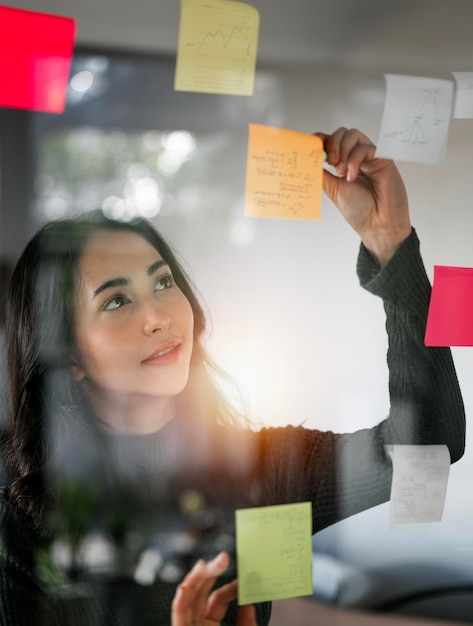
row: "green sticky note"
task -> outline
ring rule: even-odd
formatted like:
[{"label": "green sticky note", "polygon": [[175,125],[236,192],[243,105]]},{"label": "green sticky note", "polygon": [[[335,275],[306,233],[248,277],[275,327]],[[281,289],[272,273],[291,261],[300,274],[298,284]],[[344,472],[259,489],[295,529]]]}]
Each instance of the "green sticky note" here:
[{"label": "green sticky note", "polygon": [[312,594],[312,548],[311,535],[312,531],[311,502],[242,509],[236,511],[236,545],[238,580],[238,601],[239,605],[275,600]]}]

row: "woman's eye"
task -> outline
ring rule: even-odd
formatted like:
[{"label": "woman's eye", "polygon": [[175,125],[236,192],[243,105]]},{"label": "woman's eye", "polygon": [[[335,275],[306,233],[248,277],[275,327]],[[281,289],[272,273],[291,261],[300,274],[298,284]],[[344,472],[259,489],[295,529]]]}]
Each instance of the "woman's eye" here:
[{"label": "woman's eye", "polygon": [[167,289],[172,287],[176,284],[175,283],[173,276],[171,274],[167,274],[162,276],[157,280],[155,287],[156,292],[157,291]]},{"label": "woman's eye", "polygon": [[104,304],[103,309],[108,311],[117,309],[121,307],[129,301],[125,298],[126,297],[120,295],[116,295],[110,299]]}]

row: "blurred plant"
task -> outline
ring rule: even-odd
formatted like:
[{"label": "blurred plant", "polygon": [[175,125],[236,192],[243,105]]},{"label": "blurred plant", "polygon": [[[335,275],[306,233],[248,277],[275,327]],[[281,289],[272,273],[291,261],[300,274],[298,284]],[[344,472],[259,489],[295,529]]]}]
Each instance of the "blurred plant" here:
[{"label": "blurred plant", "polygon": [[46,539],[37,555],[38,572],[44,583],[78,582],[89,578],[96,573],[96,566],[90,552],[90,540],[94,537],[102,537],[102,545],[108,543],[112,555],[107,566],[108,574],[113,577],[130,576],[151,535],[153,524],[148,505],[142,496],[130,486],[123,486],[115,493],[113,498],[104,496],[101,486],[98,482],[86,483],[63,477],[58,484],[56,504],[48,518]]},{"label": "blurred plant", "polygon": [[66,570],[67,577],[74,582],[83,577],[83,565],[81,561],[81,544],[86,535],[91,532],[94,524],[101,491],[100,486],[96,483],[83,484],[68,478],[64,478],[59,481],[57,501],[54,509],[51,513],[48,520],[48,528],[51,544],[58,540],[62,540],[70,553],[70,560]]}]

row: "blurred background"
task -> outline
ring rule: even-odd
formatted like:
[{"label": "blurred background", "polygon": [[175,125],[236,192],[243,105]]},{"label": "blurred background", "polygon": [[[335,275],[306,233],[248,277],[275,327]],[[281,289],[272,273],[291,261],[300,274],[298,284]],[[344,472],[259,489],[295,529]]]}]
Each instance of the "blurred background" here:
[{"label": "blurred background", "polygon": [[[8,2],[10,6],[75,17],[78,32],[64,115],[57,115],[0,108],[0,257],[12,265],[32,233],[43,221],[99,206],[117,217],[132,209],[150,218],[170,239],[200,291],[212,323],[207,345],[217,360],[238,381],[256,425],[297,424],[343,432],[374,425],[387,415],[388,405],[383,304],[359,288],[355,268],[359,240],[324,197],[320,222],[246,219],[243,208],[248,123],[259,123],[308,132],[331,132],[339,126],[357,127],[377,142],[386,91],[384,73],[450,78],[453,71],[473,71],[473,6],[470,0],[307,0],[251,2],[260,12],[260,32],[254,96],[248,97],[178,92],[173,89],[180,6],[178,0],[80,0]],[[471,432],[468,427],[466,454],[451,468],[443,521],[436,523],[388,527],[388,504],[377,507],[325,530],[314,538],[314,596],[339,606],[402,611],[473,623],[473,510]],[[451,119],[445,162],[438,166],[398,163],[408,189],[412,221],[420,237],[426,269],[432,280],[434,264],[473,267],[473,120]],[[473,409],[473,350],[468,348],[452,349],[469,419]]]}]

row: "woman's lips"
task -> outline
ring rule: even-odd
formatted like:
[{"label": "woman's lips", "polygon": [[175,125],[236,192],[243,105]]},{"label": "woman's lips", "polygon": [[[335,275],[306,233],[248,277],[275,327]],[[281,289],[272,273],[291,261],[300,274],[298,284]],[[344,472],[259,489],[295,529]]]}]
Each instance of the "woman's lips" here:
[{"label": "woman's lips", "polygon": [[178,359],[181,351],[181,342],[172,342],[163,345],[153,352],[152,354],[142,361],[143,364],[148,365],[165,365],[173,363]]}]

